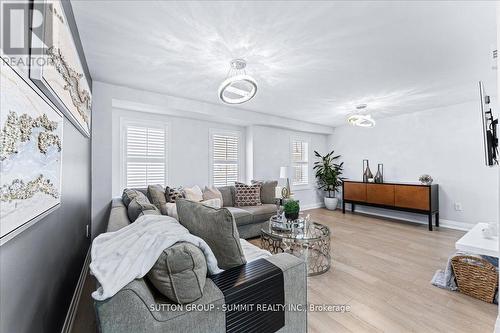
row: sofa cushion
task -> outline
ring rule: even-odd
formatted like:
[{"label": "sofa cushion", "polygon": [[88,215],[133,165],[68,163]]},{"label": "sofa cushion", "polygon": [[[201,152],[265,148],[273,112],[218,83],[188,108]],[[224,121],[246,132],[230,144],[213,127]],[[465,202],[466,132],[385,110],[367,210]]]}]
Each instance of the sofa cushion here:
[{"label": "sofa cushion", "polygon": [[217,188],[220,192],[222,196],[222,201],[223,207],[233,207],[234,205],[235,187],[233,186],[222,186],[224,187],[219,187]]},{"label": "sofa cushion", "polygon": [[177,200],[177,207],[178,219],[181,224],[188,229],[190,233],[203,239],[209,246],[217,259],[219,267],[226,270],[246,263],[239,239],[239,234],[233,217],[229,210],[225,208],[218,209],[206,206],[200,203],[192,202],[184,199]]},{"label": "sofa cushion", "polygon": [[207,267],[206,260],[202,251],[192,243],[180,242],[164,250],[147,275],[148,278],[158,291],[172,301],[181,304],[190,303],[202,297],[207,274]]},{"label": "sofa cushion", "polygon": [[186,188],[188,187],[183,188],[184,196],[187,199],[192,201],[199,202],[203,200],[203,194],[201,188],[197,185],[196,185],[191,188]]},{"label": "sofa cushion", "polygon": [[262,204],[264,205],[257,206],[253,206],[239,207],[243,210],[244,210],[250,214],[251,214],[252,218],[252,223],[262,222],[268,220],[272,215],[276,214],[276,205],[272,204]]},{"label": "sofa cushion", "polygon": [[149,201],[149,200],[145,194],[141,191],[137,189],[131,189],[127,188],[123,190],[122,196],[122,200],[125,206],[128,207],[131,202],[134,198],[139,198],[143,201]]},{"label": "sofa cushion", "polygon": [[167,212],[165,204],[167,203],[167,200],[165,196],[165,188],[161,185],[156,184],[158,185],[149,185],[147,190],[148,196],[152,204],[154,204],[160,211],[162,215],[167,215]]},{"label": "sofa cushion", "polygon": [[130,203],[127,208],[127,214],[129,218],[130,222],[134,222],[137,218],[143,215],[161,215],[161,213],[156,206],[150,203],[147,198],[143,199],[138,197],[133,199]]},{"label": "sofa cushion", "polygon": [[176,188],[167,186],[166,188],[165,195],[168,203],[169,202],[177,202],[175,201],[179,198],[185,198],[185,195],[182,187],[178,187]]},{"label": "sofa cushion", "polygon": [[253,218],[250,212],[247,211],[243,209],[236,207],[226,207],[231,213],[233,216],[235,220],[235,222],[237,226],[249,224],[253,222]]},{"label": "sofa cushion", "polygon": [[276,199],[275,198],[275,191],[278,184],[278,181],[262,181],[252,180],[252,184],[260,183],[262,184],[260,194],[261,202],[264,204],[274,204]]},{"label": "sofa cushion", "polygon": [[236,191],[235,192],[235,200],[234,205],[235,207],[248,206],[257,206],[262,204],[260,198],[260,191],[262,184],[258,183],[251,185],[247,185],[242,183],[236,182],[235,187]]}]

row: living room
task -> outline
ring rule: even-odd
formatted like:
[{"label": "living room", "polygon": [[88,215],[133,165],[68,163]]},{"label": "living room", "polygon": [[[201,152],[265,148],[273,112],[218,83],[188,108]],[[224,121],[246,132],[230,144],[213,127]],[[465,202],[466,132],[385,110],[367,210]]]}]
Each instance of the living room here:
[{"label": "living room", "polygon": [[183,332],[239,332],[413,331],[498,332],[498,236],[500,181],[496,128],[498,114],[497,56],[499,8],[498,2],[446,1],[424,2],[400,1],[235,1],[26,1],[2,2],[2,67],[0,121],[2,147],[0,273],[0,332]]}]

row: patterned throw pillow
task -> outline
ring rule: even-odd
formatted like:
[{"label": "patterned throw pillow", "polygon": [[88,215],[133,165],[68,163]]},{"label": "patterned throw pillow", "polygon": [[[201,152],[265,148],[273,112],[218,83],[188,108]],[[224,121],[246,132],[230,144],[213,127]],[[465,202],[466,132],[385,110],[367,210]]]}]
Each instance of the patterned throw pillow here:
[{"label": "patterned throw pillow", "polygon": [[262,205],[260,197],[260,192],[262,184],[260,183],[255,184],[251,185],[247,185],[242,183],[236,182],[235,185],[235,207],[242,206],[257,206]]},{"label": "patterned throw pillow", "polygon": [[173,203],[178,199],[181,198],[185,198],[185,195],[182,187],[172,188],[174,187],[169,187],[167,186],[165,191],[165,195],[167,199],[168,202]]}]

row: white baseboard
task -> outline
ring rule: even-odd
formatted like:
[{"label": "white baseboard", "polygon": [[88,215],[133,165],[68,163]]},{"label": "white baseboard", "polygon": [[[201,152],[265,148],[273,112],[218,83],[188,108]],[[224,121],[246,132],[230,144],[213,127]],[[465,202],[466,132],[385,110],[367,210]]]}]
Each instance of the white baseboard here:
[{"label": "white baseboard", "polygon": [[302,205],[300,206],[301,210],[306,210],[320,208],[325,207],[324,203],[318,202],[316,203],[306,205]]},{"label": "white baseboard", "polygon": [[495,325],[494,332],[496,333],[500,333],[500,313],[497,317],[497,319]]},{"label": "white baseboard", "polygon": [[[467,231],[471,229],[475,225],[473,224],[443,219],[439,218],[439,223],[440,227],[458,230]],[[407,222],[422,224],[428,225],[428,221],[422,221],[414,219],[401,217],[397,216],[397,217],[386,214],[378,213],[363,211],[360,210],[355,212],[367,215],[371,215],[390,219],[399,220]]]},{"label": "white baseboard", "polygon": [[[414,223],[423,224],[427,225],[429,222],[410,218],[381,213],[369,211],[357,208],[356,212],[361,214],[380,217],[391,219],[404,221]],[[460,222],[451,220],[443,219],[440,218],[439,223],[441,228],[446,228],[464,231],[470,230],[475,224],[471,223]],[[304,210],[324,207],[324,204],[318,203],[315,204],[303,206]],[[346,207],[346,211],[348,210]]]},{"label": "white baseboard", "polygon": [[76,314],[86,277],[88,273],[91,256],[90,255],[90,251],[91,247],[89,247],[84,263],[84,265],[82,269],[69,307],[61,332],[66,333],[72,332],[71,331]]}]

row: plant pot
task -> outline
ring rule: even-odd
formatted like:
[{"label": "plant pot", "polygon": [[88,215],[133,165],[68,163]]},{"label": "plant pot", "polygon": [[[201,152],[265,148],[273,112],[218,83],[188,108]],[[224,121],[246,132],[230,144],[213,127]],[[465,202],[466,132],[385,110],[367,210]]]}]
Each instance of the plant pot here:
[{"label": "plant pot", "polygon": [[327,209],[332,210],[338,209],[337,208],[339,199],[334,197],[330,198],[331,197],[325,197],[324,200],[325,205]]},{"label": "plant pot", "polygon": [[288,220],[293,220],[291,221],[298,219],[299,216],[299,212],[293,213],[286,213],[285,211],[285,218]]}]

